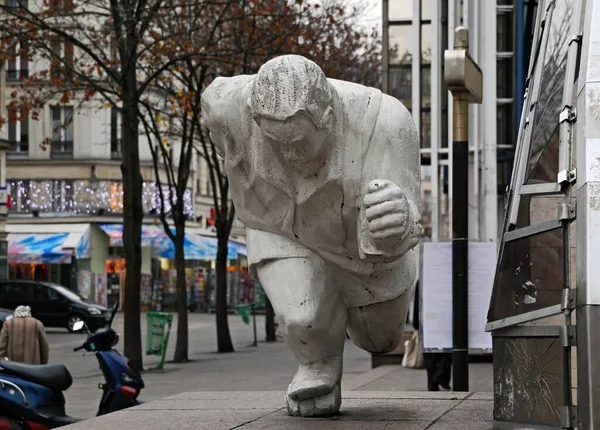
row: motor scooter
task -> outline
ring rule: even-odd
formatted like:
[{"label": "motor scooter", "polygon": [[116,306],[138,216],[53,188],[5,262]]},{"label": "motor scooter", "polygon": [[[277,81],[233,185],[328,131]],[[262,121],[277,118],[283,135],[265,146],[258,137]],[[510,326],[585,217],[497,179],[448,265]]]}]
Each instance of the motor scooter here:
[{"label": "motor scooter", "polygon": [[[46,430],[68,425],[83,420],[66,415],[64,392],[72,385],[73,380],[71,374],[64,365],[28,365],[5,360],[0,360],[0,430]],[[112,348],[118,343],[119,335],[111,328],[119,303],[114,304],[107,329],[93,334],[88,330],[83,321],[78,321],[74,330],[87,332],[87,340],[73,351],[84,350],[95,354],[106,382],[98,385],[102,393],[97,416],[124,409],[141,403],[138,399],[139,394],[144,385],[141,375],[130,367],[127,358]]]}]

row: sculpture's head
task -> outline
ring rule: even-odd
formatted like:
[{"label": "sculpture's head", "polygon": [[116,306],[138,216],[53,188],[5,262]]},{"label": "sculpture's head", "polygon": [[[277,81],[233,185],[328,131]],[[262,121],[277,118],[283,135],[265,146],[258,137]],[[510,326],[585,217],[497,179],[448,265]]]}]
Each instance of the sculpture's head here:
[{"label": "sculpture's head", "polygon": [[252,85],[250,105],[255,120],[266,137],[288,162],[295,165],[306,165],[316,162],[324,152],[325,141],[332,131],[333,125],[333,91],[325,75],[318,65],[303,57],[295,55],[286,55],[270,60],[261,67]]}]

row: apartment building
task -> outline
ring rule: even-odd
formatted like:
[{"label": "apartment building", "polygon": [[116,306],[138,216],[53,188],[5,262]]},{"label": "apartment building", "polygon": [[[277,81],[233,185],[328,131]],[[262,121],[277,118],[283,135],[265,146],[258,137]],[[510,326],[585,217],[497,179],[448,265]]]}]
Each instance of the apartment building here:
[{"label": "apartment building", "polygon": [[[76,93],[72,104],[49,101],[38,113],[7,123],[3,128],[4,138],[8,143],[6,182],[11,199],[7,224],[10,278],[33,278],[57,282],[76,288],[86,295],[80,285],[91,285],[91,297],[98,299],[97,292],[103,289],[109,301],[121,295],[126,275],[126,262],[123,257],[122,238],[123,204],[121,115],[118,109],[109,107],[100,99],[81,104]],[[159,220],[161,206],[156,174],[148,139],[141,135],[139,144],[142,180],[142,194],[144,217],[142,232],[143,274],[156,278],[162,270],[170,270],[174,250]],[[195,152],[185,195],[185,212],[188,216],[186,252],[190,268],[216,257],[216,237],[209,224],[213,205],[212,190],[208,180],[208,166]],[[23,80],[41,70],[56,73],[55,65],[40,61],[32,61],[24,54],[13,57],[5,64],[3,72],[6,86],[1,89],[6,101],[18,94]],[[235,261],[245,254],[243,226],[237,224],[233,236],[241,241],[231,243],[230,259]],[[73,62],[76,55],[72,47],[56,44],[51,47],[63,56],[63,62]],[[169,193],[164,166],[160,165],[158,170],[165,195]],[[171,146],[176,163],[179,150],[178,142],[174,141]],[[166,200],[164,209],[169,212],[169,204]]]},{"label": "apartment building", "polygon": [[512,172],[517,134],[523,103],[526,73],[528,66],[538,2],[526,0],[382,0],[383,44],[383,91],[396,97],[410,110],[420,135],[421,147],[422,182],[421,198],[425,236],[434,241],[451,238],[452,212],[452,96],[443,84],[444,64],[444,50],[453,48],[454,28],[462,24],[470,29],[470,53],[483,70],[483,104],[470,106],[469,153],[469,237],[476,240],[497,241],[500,234],[505,205],[505,194]]}]

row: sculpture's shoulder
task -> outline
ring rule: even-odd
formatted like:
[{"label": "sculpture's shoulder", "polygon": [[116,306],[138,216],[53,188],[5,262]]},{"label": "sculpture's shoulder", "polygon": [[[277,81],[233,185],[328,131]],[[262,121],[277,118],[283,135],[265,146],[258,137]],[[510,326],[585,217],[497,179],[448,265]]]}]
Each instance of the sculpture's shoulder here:
[{"label": "sculpture's shoulder", "polygon": [[382,95],[381,91],[375,88],[365,86],[360,84],[329,78],[328,80],[340,99],[346,110],[359,111],[365,110],[373,101],[377,104],[374,108],[378,108],[378,103]]},{"label": "sculpture's shoulder", "polygon": [[401,101],[389,95],[385,94],[382,97],[379,119],[379,125],[391,132],[398,132],[402,130],[416,133],[417,131],[411,114]]},{"label": "sculpture's shoulder", "polygon": [[240,75],[232,77],[218,77],[203,91],[201,99],[202,106],[205,124],[209,129],[225,125],[225,120],[235,112],[241,110],[236,108],[242,107],[247,101],[244,96],[244,88],[251,84],[256,75]]},{"label": "sculpture's shoulder", "polygon": [[382,94],[380,90],[351,82],[332,79],[328,79],[338,97],[342,108],[344,118],[345,128],[360,136],[364,131],[369,134],[375,124],[381,105]]}]

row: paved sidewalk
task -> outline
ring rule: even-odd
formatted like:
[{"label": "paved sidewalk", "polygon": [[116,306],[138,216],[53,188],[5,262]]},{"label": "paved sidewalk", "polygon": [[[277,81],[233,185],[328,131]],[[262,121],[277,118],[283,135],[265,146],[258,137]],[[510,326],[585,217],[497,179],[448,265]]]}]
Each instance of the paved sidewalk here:
[{"label": "paved sidewalk", "polygon": [[65,429],[108,430],[119,428],[171,429],[242,429],[246,430],[257,429],[393,429],[413,430],[468,429],[473,430],[519,428],[515,426],[492,422],[492,400],[490,394],[480,393],[379,392],[344,392],[341,413],[331,419],[288,417],[282,392],[194,392],[182,394],[71,426]]},{"label": "paved sidewalk", "polygon": [[[238,316],[231,316],[229,321],[236,349],[233,354],[218,354],[214,352],[216,344],[214,322],[214,315],[190,314],[190,354],[191,362],[183,364],[167,363],[163,371],[147,371],[142,374],[147,387],[141,393],[141,400],[152,401],[186,392],[207,391],[254,391],[259,392],[268,391],[285,392],[297,369],[297,362],[283,341],[272,343],[259,342],[258,347],[249,347],[252,340],[252,328],[243,324]],[[81,343],[81,336],[58,332],[50,334],[52,348],[51,355],[52,362],[66,364],[74,376],[74,385],[65,392],[68,413],[76,417],[91,418],[97,411],[101,393],[96,386],[103,380],[94,356],[83,357],[72,352],[72,347]],[[344,373],[342,381],[342,391],[424,391],[427,385],[425,369],[407,369],[400,366],[383,366],[372,370],[370,355],[347,340],[344,357]],[[479,392],[492,392],[492,363],[472,363],[470,367],[470,389]],[[264,319],[258,317],[259,337],[264,339]],[[158,357],[145,357],[145,363],[155,367]],[[175,342],[171,341],[167,358],[171,358]],[[115,327],[120,331],[122,323],[120,317]],[[172,332],[176,330],[175,322]]]}]

